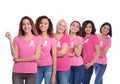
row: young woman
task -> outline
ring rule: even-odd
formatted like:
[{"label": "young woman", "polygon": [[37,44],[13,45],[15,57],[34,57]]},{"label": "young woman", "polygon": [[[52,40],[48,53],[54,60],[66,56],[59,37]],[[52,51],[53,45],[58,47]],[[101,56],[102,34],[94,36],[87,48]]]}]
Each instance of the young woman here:
[{"label": "young woman", "polygon": [[83,83],[84,73],[84,69],[83,60],[81,56],[82,47],[83,43],[83,38],[81,36],[81,26],[79,22],[77,21],[73,21],[70,25],[69,35],[70,39],[70,49],[69,53],[70,61],[71,69],[70,76],[70,80],[69,84],[79,84]]},{"label": "young woman", "polygon": [[[31,18],[27,16],[26,16],[22,18],[19,25],[19,31],[18,36],[17,36],[14,38],[14,42],[12,42],[12,39],[9,31],[8,33],[7,31],[6,36],[9,40],[11,49],[11,53],[15,62],[14,61],[13,73],[12,78],[13,84],[35,84],[36,83],[36,79],[37,75],[36,76],[37,70],[37,63],[36,61],[39,57],[40,51],[41,39],[39,37],[35,36],[37,33],[35,29],[34,24]],[[25,83],[24,82],[25,79]]]},{"label": "young woman", "polygon": [[91,20],[87,20],[83,22],[82,27],[83,42],[83,54],[82,52],[83,56],[83,60],[85,68],[85,70],[84,83],[82,84],[90,84],[90,80],[93,72],[93,67],[94,63],[98,57],[100,52],[99,41],[99,40],[96,34],[95,33],[96,30],[94,24]]},{"label": "young woman", "polygon": [[95,83],[93,84],[103,84],[103,80],[102,79],[107,66],[107,57],[106,56],[108,51],[111,46],[111,41],[110,37],[112,37],[112,28],[110,23],[106,22],[102,24],[100,28],[100,34],[98,36],[100,40],[100,55],[96,61],[94,65],[96,77],[95,78]]},{"label": "young woman", "polygon": [[61,20],[59,20],[59,22],[57,24],[56,30],[55,37],[57,41],[57,69],[56,80],[56,84],[68,84],[70,73],[70,66],[68,54],[69,47],[70,41],[69,36],[66,34],[67,30],[67,22],[63,19]]},{"label": "young woman", "polygon": [[38,66],[37,71],[38,69],[37,76],[37,84],[41,84],[44,77],[45,83],[46,84],[54,84],[56,79],[56,41],[53,35],[53,25],[50,19],[46,16],[41,16],[37,18],[36,23],[36,28],[38,32],[40,38],[42,38],[42,44],[40,57],[37,63]]}]

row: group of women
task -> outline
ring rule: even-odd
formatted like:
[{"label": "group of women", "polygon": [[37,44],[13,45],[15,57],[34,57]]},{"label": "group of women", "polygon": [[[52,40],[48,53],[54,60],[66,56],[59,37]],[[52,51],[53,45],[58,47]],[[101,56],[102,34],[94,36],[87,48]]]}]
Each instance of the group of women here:
[{"label": "group of women", "polygon": [[106,55],[108,51],[111,46],[111,41],[110,37],[112,37],[112,31],[111,24],[107,22],[103,23],[101,27],[100,28],[100,34],[96,34],[96,29],[94,24],[92,20],[86,20],[82,23],[82,27],[79,21],[73,21],[70,25],[69,29],[69,33],[67,33],[68,29],[67,21],[63,19],[59,20],[56,26],[56,31],[57,32],[53,33],[53,24],[51,20],[51,19],[46,16],[41,16],[37,18],[35,23],[35,25],[33,20],[28,16],[23,16],[20,22],[18,34],[12,41],[12,38],[10,32],[6,32],[6,36],[9,40],[11,51],[11,53],[13,57],[14,63],[13,69],[12,80],[13,84],[42,84],[43,77],[44,79],[44,83],[47,84],[90,84],[90,80],[94,69],[96,74],[95,79],[95,84],[103,84],[103,82],[102,78],[107,66],[107,59]]}]

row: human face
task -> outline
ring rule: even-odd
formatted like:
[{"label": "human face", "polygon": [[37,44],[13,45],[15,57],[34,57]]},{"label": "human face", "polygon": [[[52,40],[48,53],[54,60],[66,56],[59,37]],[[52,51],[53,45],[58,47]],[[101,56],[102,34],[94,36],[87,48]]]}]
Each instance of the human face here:
[{"label": "human face", "polygon": [[85,30],[86,34],[91,34],[92,30],[92,26],[89,22],[89,24],[87,24]]},{"label": "human face", "polygon": [[66,22],[64,21],[60,21],[57,26],[57,32],[60,33],[65,33],[67,26]]},{"label": "human face", "polygon": [[71,33],[75,33],[79,31],[80,26],[77,22],[73,22],[70,27],[70,29]]},{"label": "human face", "polygon": [[29,20],[28,19],[24,19],[22,23],[22,28],[25,33],[27,33],[31,32],[32,27]]},{"label": "human face", "polygon": [[111,28],[107,25],[104,25],[101,29],[102,34],[107,35],[109,33],[110,29]]},{"label": "human face", "polygon": [[39,25],[39,29],[43,32],[47,32],[49,26],[49,22],[48,19],[44,18],[43,18],[40,23]]}]

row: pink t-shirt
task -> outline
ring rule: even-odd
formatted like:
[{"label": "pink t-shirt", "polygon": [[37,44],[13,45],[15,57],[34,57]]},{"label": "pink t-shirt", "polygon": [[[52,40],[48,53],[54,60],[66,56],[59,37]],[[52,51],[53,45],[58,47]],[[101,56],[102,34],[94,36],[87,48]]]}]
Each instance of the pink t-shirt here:
[{"label": "pink t-shirt", "polygon": [[52,59],[51,52],[50,52],[53,46],[54,48],[57,44],[56,39],[52,37],[50,37],[45,40],[42,39],[42,41],[41,54],[39,60],[37,61],[37,65],[40,66],[45,66],[52,65]]},{"label": "pink t-shirt", "polygon": [[[22,58],[34,55],[34,54],[36,50],[37,45],[40,44],[41,46],[41,39],[37,36],[32,36],[34,37],[30,40],[26,41],[23,36],[18,36],[14,38],[14,45],[15,43],[18,47],[18,57],[21,58]],[[13,68],[13,72],[16,73],[36,73],[37,71],[37,62],[35,61],[31,61],[29,62],[15,62]]]},{"label": "pink t-shirt", "polygon": [[98,44],[99,46],[99,42],[100,42],[97,36],[98,35],[94,35],[92,34],[88,37],[84,37],[83,40],[83,60],[84,64],[91,62],[94,58],[95,52],[95,45],[97,45]]},{"label": "pink t-shirt", "polygon": [[[108,37],[104,38],[106,39],[100,41],[100,50],[104,50],[105,47],[111,47],[111,39]],[[96,59],[96,63],[103,64],[107,64],[107,57],[106,56],[102,57],[99,56],[97,60]]]},{"label": "pink t-shirt", "polygon": [[[72,56],[74,57],[69,57],[70,59],[70,65],[75,66],[79,66],[83,64],[83,60],[81,56]],[[79,36],[77,36],[72,40],[70,42],[70,51],[68,52],[72,52],[70,53],[74,52],[74,48],[73,48],[75,44],[78,44],[83,45],[83,38]]]},{"label": "pink t-shirt", "polygon": [[[57,57],[57,71],[65,71],[70,69],[70,64],[68,55],[68,51],[64,56],[60,57]],[[68,35],[66,34],[64,34],[61,39],[57,42],[57,49],[58,51],[61,50],[62,44],[64,43],[68,43],[66,44],[70,45],[70,40]]]}]

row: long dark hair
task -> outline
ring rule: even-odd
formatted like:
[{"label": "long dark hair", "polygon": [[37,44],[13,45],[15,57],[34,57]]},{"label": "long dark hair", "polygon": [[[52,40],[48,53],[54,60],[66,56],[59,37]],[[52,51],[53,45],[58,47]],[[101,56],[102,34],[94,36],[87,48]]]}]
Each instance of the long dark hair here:
[{"label": "long dark hair", "polygon": [[88,24],[91,24],[92,26],[92,30],[91,34],[95,34],[96,30],[95,26],[92,20],[87,20],[83,22],[82,27],[82,36],[85,37],[86,35],[85,29]]},{"label": "long dark hair", "polygon": [[49,26],[47,32],[47,33],[49,36],[53,36],[53,25],[51,20],[49,20],[51,19],[46,16],[41,16],[37,18],[36,21],[35,25],[37,30],[38,34],[42,34],[42,32],[39,27],[39,23],[40,24],[42,19],[47,19],[49,22]]},{"label": "long dark hair", "polygon": [[[81,25],[79,21],[75,21],[71,22],[70,26],[75,22],[79,24],[79,31],[75,33],[77,34],[75,35],[82,36],[82,34]],[[69,29],[69,35],[71,31]]]}]

